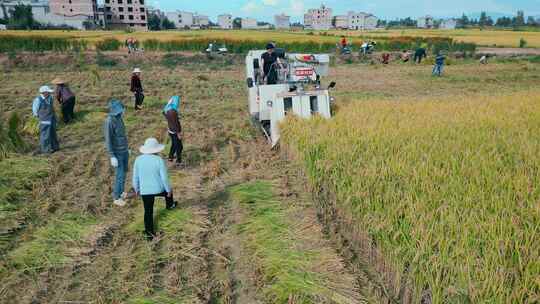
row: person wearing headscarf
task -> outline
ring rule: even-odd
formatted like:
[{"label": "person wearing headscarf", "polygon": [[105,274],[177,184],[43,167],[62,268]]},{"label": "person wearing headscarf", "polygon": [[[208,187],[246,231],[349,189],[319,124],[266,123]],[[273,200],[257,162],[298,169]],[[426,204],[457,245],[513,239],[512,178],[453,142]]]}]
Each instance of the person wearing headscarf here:
[{"label": "person wearing headscarf", "polygon": [[105,145],[110,157],[111,166],[116,169],[116,176],[112,195],[114,204],[121,207],[127,203],[124,200],[128,195],[124,192],[126,176],[128,169],[129,155],[128,142],[124,122],[122,117],[125,110],[124,106],[119,100],[111,100],[109,104],[109,113],[104,124],[104,129]]},{"label": "person wearing headscarf", "polygon": [[136,193],[142,197],[144,208],[144,216],[145,234],[148,239],[152,239],[155,235],[153,216],[154,203],[156,197],[164,197],[166,202],[166,209],[170,210],[175,209],[178,203],[174,201],[173,192],[169,182],[167,168],[164,161],[158,154],[164,150],[165,146],[161,144],[154,138],[148,138],[143,145],[138,150],[143,154],[136,158],[133,169],[132,186]]},{"label": "person wearing headscarf", "polygon": [[130,89],[133,94],[134,92],[135,102],[135,110],[141,110],[144,99],[144,92],[140,76],[141,75],[141,71],[139,68],[135,68],[132,73],[131,82],[131,87]]},{"label": "person wearing headscarf", "polygon": [[55,152],[59,150],[59,145],[56,132],[57,121],[54,109],[54,101],[51,94],[55,91],[47,86],[42,86],[39,90],[40,95],[33,100],[32,109],[33,116],[39,118],[40,142],[40,152],[46,154]]},{"label": "person wearing headscarf", "polygon": [[168,159],[172,162],[176,158],[176,164],[180,165],[182,161],[182,153],[183,149],[182,136],[182,130],[179,117],[180,96],[172,96],[167,103],[163,109],[163,113],[167,120],[168,126],[168,133],[171,139],[171,146]]},{"label": "person wearing headscarf", "polygon": [[61,105],[62,115],[64,123],[67,124],[71,122],[74,118],[74,108],[76,100],[75,94],[72,91],[67,83],[63,79],[57,78],[51,82],[56,85],[55,95],[56,99]]}]

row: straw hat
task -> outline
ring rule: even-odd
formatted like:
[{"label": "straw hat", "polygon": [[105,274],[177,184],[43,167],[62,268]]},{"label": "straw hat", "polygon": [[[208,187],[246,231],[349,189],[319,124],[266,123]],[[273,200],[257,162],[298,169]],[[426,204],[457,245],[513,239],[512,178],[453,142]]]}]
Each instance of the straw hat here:
[{"label": "straw hat", "polygon": [[166,145],[161,144],[160,145],[156,138],[149,138],[145,141],[144,145],[139,148],[139,151],[143,154],[155,154],[160,152],[164,150],[165,146]]},{"label": "straw hat", "polygon": [[141,73],[141,72],[140,68],[135,68],[132,73]]},{"label": "straw hat", "polygon": [[66,82],[61,78],[56,78],[50,83],[57,85],[61,84],[65,84]]},{"label": "straw hat", "polygon": [[52,93],[55,91],[48,86],[41,86],[39,89],[39,93],[46,93],[44,92]]}]

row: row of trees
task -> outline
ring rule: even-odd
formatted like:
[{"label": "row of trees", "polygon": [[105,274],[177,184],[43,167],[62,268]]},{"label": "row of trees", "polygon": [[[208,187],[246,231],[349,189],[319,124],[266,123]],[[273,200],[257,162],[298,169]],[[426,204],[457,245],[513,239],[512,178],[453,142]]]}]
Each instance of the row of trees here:
[{"label": "row of trees", "polygon": [[[5,24],[8,28],[13,29],[35,29],[40,27],[40,24],[34,20],[31,5],[16,5],[10,15],[9,18],[3,19],[0,23]],[[4,5],[0,4],[4,16],[8,16],[7,11]]]},{"label": "row of trees", "polygon": [[[457,28],[478,27],[489,27],[493,26],[500,27],[524,27],[522,26],[540,27],[540,19],[536,19],[532,16],[525,17],[525,11],[518,11],[515,17],[501,17],[495,20],[485,12],[481,13],[479,18],[470,18],[464,14],[459,18],[457,20]],[[384,20],[378,20],[378,27],[417,27],[417,21],[409,17],[390,21]],[[439,27],[440,21],[435,19],[434,23],[434,27]]]},{"label": "row of trees", "polygon": [[470,19],[464,14],[458,21],[458,25],[462,27],[475,26],[483,27],[487,26],[508,27],[515,27],[532,26],[530,27],[540,26],[540,20],[535,19],[533,16],[528,16],[526,19],[524,11],[518,11],[515,17],[501,17],[494,21],[486,12],[482,12],[479,19]]},{"label": "row of trees", "polygon": [[152,31],[167,30],[176,28],[174,23],[170,21],[167,17],[161,17],[156,14],[149,14],[148,16],[148,20],[147,25],[148,23],[148,29]]},{"label": "row of trees", "polygon": [[[0,2],[0,10],[2,10],[4,16],[9,16],[4,19],[0,19],[0,24],[4,24],[9,29],[19,30],[42,29],[68,29],[66,30],[74,29],[73,27],[66,25],[61,25],[43,24],[39,22],[34,19],[31,6],[22,4],[16,5],[14,7],[8,14],[8,12],[4,5]],[[86,29],[96,29],[96,24],[91,21],[85,21],[83,24]]]}]

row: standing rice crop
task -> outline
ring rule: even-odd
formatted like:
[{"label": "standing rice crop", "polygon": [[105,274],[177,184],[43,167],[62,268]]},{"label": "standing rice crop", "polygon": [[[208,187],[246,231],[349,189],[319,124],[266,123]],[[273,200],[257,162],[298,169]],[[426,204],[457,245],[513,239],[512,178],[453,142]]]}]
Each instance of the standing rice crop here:
[{"label": "standing rice crop", "polygon": [[433,303],[537,303],[540,299],[540,148],[540,92],[526,93],[499,97],[455,98],[444,100],[391,102],[387,101],[355,103],[345,107],[330,121],[315,119],[311,121],[290,120],[283,128],[283,140],[299,155],[314,186],[328,190],[335,195],[338,207],[351,215],[355,224],[371,238],[397,273],[407,273],[409,282],[415,287],[415,303],[428,296]]}]

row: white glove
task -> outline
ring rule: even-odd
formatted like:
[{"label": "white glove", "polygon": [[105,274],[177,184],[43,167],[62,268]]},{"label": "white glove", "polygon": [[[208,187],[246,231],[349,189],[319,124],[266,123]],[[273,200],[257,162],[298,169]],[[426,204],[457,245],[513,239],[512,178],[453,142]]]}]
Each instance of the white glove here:
[{"label": "white glove", "polygon": [[118,166],[118,159],[115,157],[111,157],[110,159],[111,165],[112,167],[117,168]]}]

